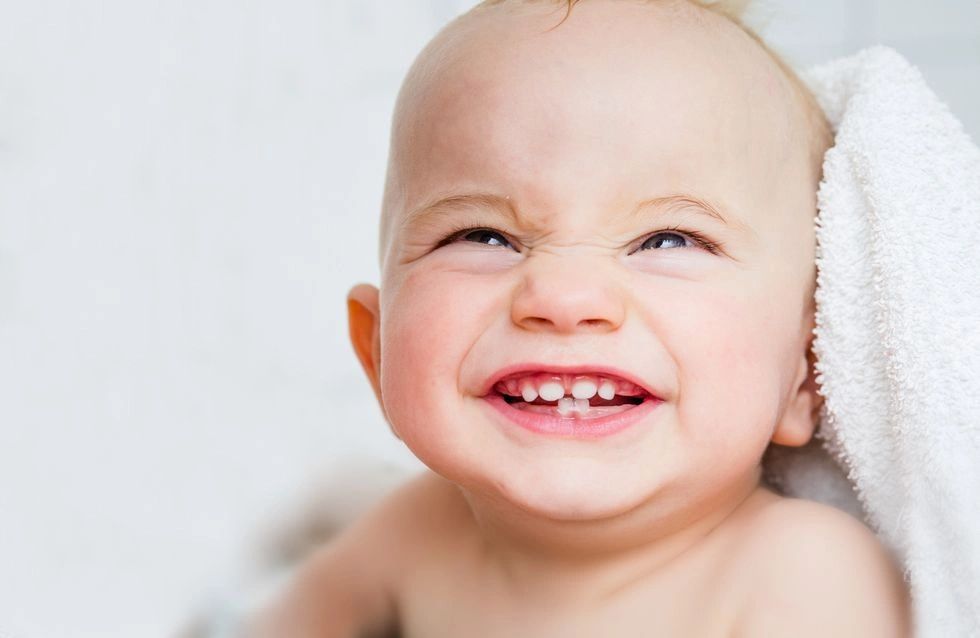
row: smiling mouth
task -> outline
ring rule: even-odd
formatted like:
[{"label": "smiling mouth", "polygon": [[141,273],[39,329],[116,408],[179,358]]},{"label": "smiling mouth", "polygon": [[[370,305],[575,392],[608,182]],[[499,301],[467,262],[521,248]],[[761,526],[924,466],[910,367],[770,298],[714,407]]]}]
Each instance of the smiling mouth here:
[{"label": "smiling mouth", "polygon": [[605,375],[561,374],[538,373],[529,375],[525,373],[513,375],[500,380],[492,387],[492,392],[500,396],[507,405],[514,409],[564,419],[597,419],[630,410],[643,403],[654,398],[641,387],[619,378]]}]

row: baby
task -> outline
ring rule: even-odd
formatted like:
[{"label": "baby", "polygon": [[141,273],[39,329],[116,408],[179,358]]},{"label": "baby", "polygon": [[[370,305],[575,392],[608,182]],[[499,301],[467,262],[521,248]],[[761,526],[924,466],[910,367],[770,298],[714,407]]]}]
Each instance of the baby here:
[{"label": "baby", "polygon": [[430,470],[399,488],[310,558],[254,625],[252,635],[282,637],[686,637],[775,636],[894,637],[909,635],[911,605],[897,562],[864,524],[833,507],[780,495],[762,481],[761,458],[769,445],[802,446],[813,436],[821,399],[813,378],[816,195],[824,153],[832,141],[827,122],[804,85],[740,20],[736,10],[688,0],[496,0],[482,3],[444,28],[416,59],[397,98],[381,227],[381,286],[357,285],[348,296],[351,341],[393,431]]}]

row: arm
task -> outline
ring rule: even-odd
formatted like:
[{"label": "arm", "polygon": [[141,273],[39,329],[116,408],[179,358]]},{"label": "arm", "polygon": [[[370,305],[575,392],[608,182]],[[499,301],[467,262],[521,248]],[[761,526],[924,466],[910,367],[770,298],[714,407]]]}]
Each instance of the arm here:
[{"label": "arm", "polygon": [[796,499],[787,499],[786,503],[768,514],[770,520],[763,528],[767,555],[759,556],[756,577],[751,579],[749,600],[737,625],[735,635],[740,637],[771,636],[862,638],[904,638],[911,635],[911,605],[907,588],[898,564],[871,530],[849,515],[831,507]]},{"label": "arm", "polygon": [[375,580],[373,570],[364,568],[362,556],[338,539],[318,553],[313,562],[304,566],[282,594],[250,623],[247,638],[363,638],[387,635],[396,622],[394,598],[382,583]]},{"label": "arm", "polygon": [[371,638],[389,635],[397,628],[396,583],[395,576],[398,572],[399,541],[397,534],[400,512],[404,507],[399,498],[405,487],[387,497],[322,547],[303,563],[271,602],[249,622],[245,638]]}]

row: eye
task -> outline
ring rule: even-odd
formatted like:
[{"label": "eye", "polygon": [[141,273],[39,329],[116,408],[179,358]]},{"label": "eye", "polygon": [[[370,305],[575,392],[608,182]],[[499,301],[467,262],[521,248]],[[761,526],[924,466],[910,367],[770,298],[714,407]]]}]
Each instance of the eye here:
[{"label": "eye", "polygon": [[683,231],[678,228],[668,228],[649,235],[634,252],[656,249],[664,250],[664,246],[677,246],[677,249],[684,248],[689,241],[695,247],[699,246],[713,254],[718,254],[720,246],[697,233],[693,231]]},{"label": "eye", "polygon": [[467,228],[454,232],[440,241],[435,248],[460,241],[484,244],[489,246],[500,247],[505,247],[517,250],[503,234],[495,230],[487,228]]},{"label": "eye", "polygon": [[670,232],[658,232],[645,240],[637,250],[645,250],[649,248],[661,248],[666,244],[670,244],[675,245],[679,243],[682,248],[687,240],[682,234]]}]

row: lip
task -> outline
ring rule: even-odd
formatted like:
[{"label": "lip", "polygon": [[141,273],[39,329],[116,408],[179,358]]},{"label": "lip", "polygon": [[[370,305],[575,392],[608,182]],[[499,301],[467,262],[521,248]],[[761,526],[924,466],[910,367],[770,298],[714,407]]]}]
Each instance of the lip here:
[{"label": "lip", "polygon": [[[664,401],[646,382],[627,372],[611,366],[595,364],[573,365],[557,365],[532,362],[527,362],[508,366],[497,371],[484,383],[481,399],[510,423],[539,434],[584,439],[596,439],[606,437],[626,429],[644,419]],[[591,374],[618,377],[642,388],[648,394],[641,403],[630,409],[603,417],[583,419],[554,416],[517,409],[505,401],[501,395],[493,391],[493,387],[503,378],[523,372],[552,372],[558,374]]]},{"label": "lip", "polygon": [[529,362],[508,366],[497,371],[484,383],[480,393],[483,398],[493,394],[492,390],[498,381],[511,375],[526,372],[553,372],[559,374],[592,374],[613,376],[621,378],[642,388],[653,400],[662,402],[661,397],[647,383],[628,372],[607,365],[591,364],[568,366]]},{"label": "lip", "polygon": [[558,417],[516,409],[506,402],[500,394],[490,393],[481,398],[511,423],[539,434],[586,439],[596,439],[606,437],[626,429],[642,420],[664,402],[654,397],[647,397],[637,406],[621,412],[598,418],[584,419]]}]

